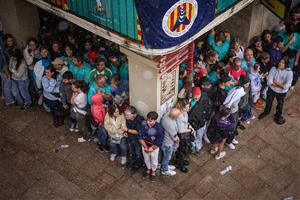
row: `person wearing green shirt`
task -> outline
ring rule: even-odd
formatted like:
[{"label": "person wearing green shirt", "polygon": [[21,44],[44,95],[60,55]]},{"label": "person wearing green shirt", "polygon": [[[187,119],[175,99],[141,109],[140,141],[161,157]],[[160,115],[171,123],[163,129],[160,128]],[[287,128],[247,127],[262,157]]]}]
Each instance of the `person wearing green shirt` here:
[{"label": "person wearing green shirt", "polygon": [[213,50],[214,50],[218,53],[220,62],[221,61],[223,61],[226,55],[230,48],[230,34],[226,32],[219,32],[216,34],[214,30],[212,30],[208,37],[208,42],[209,46],[211,46]]},{"label": "person wearing green shirt", "polygon": [[288,65],[291,69],[299,64],[300,54],[300,34],[295,31],[295,25],[293,24],[285,24],[286,26],[286,30],[278,33],[280,34],[277,34],[283,38],[284,46],[281,50],[283,53],[289,56],[289,61]]},{"label": "person wearing green shirt", "polygon": [[83,56],[81,54],[77,54],[73,59],[72,63],[69,68],[69,69],[73,74],[76,80],[84,80],[87,84],[89,81],[89,77],[91,69],[90,70],[90,65],[84,62],[83,60]]},{"label": "person wearing green shirt", "polygon": [[107,80],[108,84],[109,83],[112,77],[112,71],[108,68],[107,68],[105,64],[105,60],[101,58],[98,58],[96,61],[95,69],[94,69],[90,72],[89,79],[90,84],[93,84],[96,80],[97,76],[100,75],[100,74],[105,76]]},{"label": "person wearing green shirt", "polygon": [[98,92],[99,90],[102,93],[104,101],[105,100],[109,100],[111,96],[111,93],[109,85],[106,84],[107,81],[105,76],[100,74],[97,78],[95,82],[90,85],[88,93],[88,102],[91,106],[91,100],[92,96]]}]

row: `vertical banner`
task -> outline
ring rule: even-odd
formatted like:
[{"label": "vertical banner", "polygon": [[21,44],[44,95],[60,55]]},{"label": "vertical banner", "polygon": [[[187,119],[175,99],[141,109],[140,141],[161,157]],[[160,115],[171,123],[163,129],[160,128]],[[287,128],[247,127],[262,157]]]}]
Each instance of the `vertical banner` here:
[{"label": "vertical banner", "polygon": [[214,15],[215,9],[214,0],[170,0],[166,1],[162,0],[135,0],[135,3],[141,24],[143,40],[147,48],[158,49],[173,47],[183,42],[194,35],[210,22],[214,19]]}]

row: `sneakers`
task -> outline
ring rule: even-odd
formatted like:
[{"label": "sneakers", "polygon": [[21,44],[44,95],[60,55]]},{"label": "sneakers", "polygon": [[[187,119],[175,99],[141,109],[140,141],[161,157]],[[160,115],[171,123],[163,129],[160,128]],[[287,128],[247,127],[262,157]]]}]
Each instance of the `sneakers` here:
[{"label": "sneakers", "polygon": [[77,133],[79,132],[78,124],[77,123],[74,129],[74,132]]},{"label": "sneakers", "polygon": [[292,92],[294,90],[295,86],[291,86],[290,89]]},{"label": "sneakers", "polygon": [[216,157],[214,158],[218,160],[222,158],[227,154],[225,153],[227,152],[223,151],[221,152],[215,156]]},{"label": "sneakers", "polygon": [[176,168],[174,165],[168,165],[168,169],[174,171]]},{"label": "sneakers", "polygon": [[80,138],[78,138],[78,142],[81,143],[88,142],[82,137]]},{"label": "sneakers", "polygon": [[127,162],[127,160],[126,156],[122,156],[121,159],[121,165],[125,165]]},{"label": "sneakers", "polygon": [[75,131],[75,125],[76,124],[72,123],[69,129],[72,133],[73,132]]},{"label": "sneakers", "polygon": [[227,147],[228,145],[229,149],[233,150],[236,149],[235,145],[232,143],[229,144],[225,143]]},{"label": "sneakers", "polygon": [[104,148],[103,145],[102,145],[98,143],[98,147],[97,150],[102,153],[104,152]]},{"label": "sneakers", "polygon": [[43,103],[43,95],[41,95],[38,100],[38,105],[42,105]]},{"label": "sneakers", "polygon": [[116,154],[111,154],[110,159],[112,161],[114,161],[115,160]]},{"label": "sneakers", "polygon": [[167,176],[172,176],[176,175],[176,172],[171,170],[167,170],[169,171],[164,171],[166,172],[162,171],[161,174]]},{"label": "sneakers", "polygon": [[215,154],[218,152],[218,148],[214,148],[216,149],[212,149],[210,150],[210,154],[214,155]]},{"label": "sneakers", "polygon": [[233,139],[232,142],[232,144],[237,145],[239,142],[235,139]]}]

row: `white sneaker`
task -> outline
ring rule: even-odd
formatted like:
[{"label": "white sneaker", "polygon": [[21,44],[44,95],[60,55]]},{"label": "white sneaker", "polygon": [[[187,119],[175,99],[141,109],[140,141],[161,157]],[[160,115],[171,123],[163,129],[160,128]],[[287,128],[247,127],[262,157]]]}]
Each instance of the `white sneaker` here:
[{"label": "white sneaker", "polygon": [[161,172],[162,175],[168,176],[172,176],[176,175],[176,172],[171,170],[167,170],[169,171]]},{"label": "white sneaker", "polygon": [[80,138],[78,138],[78,142],[81,143],[83,143],[87,141],[82,137]]},{"label": "white sneaker", "polygon": [[168,170],[172,170],[172,171],[176,170],[176,167],[173,165],[168,165]]},{"label": "white sneaker", "polygon": [[111,154],[110,159],[112,161],[114,161],[115,160],[116,154]]},{"label": "white sneaker", "polygon": [[43,106],[46,112],[50,113],[51,111],[49,107],[44,103],[43,102]]},{"label": "white sneaker", "polygon": [[235,139],[233,139],[232,142],[232,144],[237,145],[239,142]]},{"label": "white sneaker", "polygon": [[215,156],[216,157],[214,158],[218,160],[222,158],[227,154],[225,153],[227,152],[223,151],[221,152]]},{"label": "white sneaker", "polygon": [[79,132],[78,124],[76,122],[76,125],[74,129],[74,132],[77,133]]},{"label": "white sneaker", "polygon": [[75,124],[73,123],[72,123],[70,129],[68,129],[72,132],[76,131],[75,130],[74,126],[75,128]]},{"label": "white sneaker", "polygon": [[229,149],[233,150],[236,149],[235,145],[231,143],[229,144],[225,143],[227,147],[228,145]]},{"label": "white sneaker", "polygon": [[253,114],[251,118],[252,120],[256,119],[256,118]]},{"label": "white sneaker", "polygon": [[216,152],[217,154],[218,148],[215,149],[211,149],[210,152],[210,154],[214,155]]},{"label": "white sneaker", "polygon": [[43,95],[41,95],[38,100],[38,105],[42,105],[43,103]]},{"label": "white sneaker", "polygon": [[122,156],[121,159],[121,165],[125,165],[127,161],[127,158],[124,156]]},{"label": "white sneaker", "polygon": [[204,137],[203,137],[206,143],[210,144],[210,142],[207,136],[207,134],[204,134]]},{"label": "white sneaker", "polygon": [[295,87],[296,86],[291,86],[290,89],[291,90],[293,91]]}]

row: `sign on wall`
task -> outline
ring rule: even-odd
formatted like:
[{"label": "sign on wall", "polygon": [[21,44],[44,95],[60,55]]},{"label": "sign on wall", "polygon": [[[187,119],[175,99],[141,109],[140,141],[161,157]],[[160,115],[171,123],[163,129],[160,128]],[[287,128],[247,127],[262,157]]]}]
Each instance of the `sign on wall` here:
[{"label": "sign on wall", "polygon": [[175,96],[176,82],[176,70],[175,68],[172,72],[164,74],[161,78],[161,105],[162,105],[166,102],[171,98]]},{"label": "sign on wall", "polygon": [[135,3],[141,24],[143,40],[146,48],[159,49],[172,47],[185,41],[192,36],[197,33],[206,25],[214,19],[215,6],[213,0],[170,0],[166,1],[158,0],[135,0]]},{"label": "sign on wall", "polygon": [[285,18],[288,11],[288,9],[286,9],[290,7],[290,1],[286,0],[261,0],[261,3],[273,13],[280,18],[283,19]]}]

